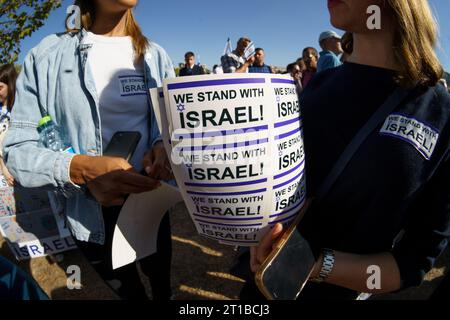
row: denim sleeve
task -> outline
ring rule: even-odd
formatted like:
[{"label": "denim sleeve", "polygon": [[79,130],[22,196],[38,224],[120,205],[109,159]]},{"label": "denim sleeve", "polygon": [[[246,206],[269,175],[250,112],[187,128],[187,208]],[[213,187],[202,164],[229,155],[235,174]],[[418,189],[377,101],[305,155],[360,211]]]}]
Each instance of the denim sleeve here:
[{"label": "denim sleeve", "polygon": [[38,62],[31,51],[26,58],[16,84],[16,97],[11,116],[11,124],[4,141],[4,156],[7,167],[19,184],[25,187],[41,187],[50,190],[57,190],[68,196],[74,193],[82,192],[81,188],[70,181],[70,164],[74,154],[53,151],[38,147],[39,135],[37,131],[37,125],[46,109],[46,82],[47,66],[38,68]]},{"label": "denim sleeve", "polygon": [[436,260],[448,245],[448,239],[450,235],[450,160],[448,156],[446,161],[432,179],[417,203],[413,205],[413,212],[409,215],[409,220],[406,226],[404,235],[400,241],[395,245],[392,253],[400,270],[402,289],[420,285],[426,273],[433,267]]}]

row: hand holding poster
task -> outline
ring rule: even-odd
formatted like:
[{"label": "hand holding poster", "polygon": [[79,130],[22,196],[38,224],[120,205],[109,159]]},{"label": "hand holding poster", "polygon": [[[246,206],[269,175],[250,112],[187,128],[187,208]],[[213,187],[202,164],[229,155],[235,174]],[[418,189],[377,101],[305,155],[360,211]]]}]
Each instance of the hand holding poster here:
[{"label": "hand holding poster", "polygon": [[294,82],[289,76],[252,74],[210,75],[165,80],[164,91],[151,91],[154,106],[162,112],[159,116],[165,145],[170,154],[173,170],[183,198],[199,233],[227,244],[249,246],[257,244],[266,229],[278,222],[289,223],[295,218],[305,202],[304,155],[299,103]]},{"label": "hand holding poster", "polygon": [[256,52],[254,42],[250,42],[250,43],[246,48],[244,51],[244,56],[246,60],[250,59],[251,57],[255,55]]}]

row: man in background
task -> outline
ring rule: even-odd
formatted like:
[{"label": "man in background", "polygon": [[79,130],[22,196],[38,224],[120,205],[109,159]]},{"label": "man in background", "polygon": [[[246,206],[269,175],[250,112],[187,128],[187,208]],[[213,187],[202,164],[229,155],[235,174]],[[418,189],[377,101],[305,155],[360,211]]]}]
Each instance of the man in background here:
[{"label": "man in background", "polygon": [[253,64],[255,60],[254,55],[246,59],[244,54],[246,49],[252,41],[248,37],[243,37],[238,40],[236,49],[230,53],[226,54],[221,57],[221,62],[222,68],[224,73],[247,73],[249,67]]},{"label": "man in background", "polygon": [[185,55],[185,67],[180,70],[179,76],[181,77],[186,76],[201,75],[205,74],[205,72],[201,66],[196,65],[195,60],[195,56],[193,52],[187,52]]},{"label": "man in background", "polygon": [[251,73],[273,73],[273,71],[271,67],[265,64],[265,53],[263,49],[258,47],[255,51],[255,60],[253,64],[249,67],[248,72]]},{"label": "man in background", "polygon": [[303,90],[301,81],[302,79],[302,75],[300,67],[298,63],[296,62],[289,64],[286,69],[288,74],[292,75],[291,76],[294,80],[296,88],[297,95],[301,96],[300,95],[302,91]]},{"label": "man in background", "polygon": [[343,53],[343,50],[341,44],[341,38],[336,32],[332,31],[325,31],[320,34],[319,39],[319,43],[323,51],[320,53],[320,57],[317,66],[317,73],[322,71],[340,66],[342,63],[339,58],[339,55]]},{"label": "man in background", "polygon": [[306,70],[302,71],[302,88],[304,89],[316,73],[317,71],[318,52],[315,48],[311,47],[307,47],[303,49],[302,55],[302,59],[306,67]]}]

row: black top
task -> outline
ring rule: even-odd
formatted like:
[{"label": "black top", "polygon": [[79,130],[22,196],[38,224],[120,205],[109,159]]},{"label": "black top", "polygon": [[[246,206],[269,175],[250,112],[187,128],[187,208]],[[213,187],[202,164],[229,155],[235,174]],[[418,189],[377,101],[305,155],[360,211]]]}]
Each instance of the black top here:
[{"label": "black top", "polygon": [[[446,238],[450,235],[450,96],[440,84],[435,87],[414,89],[409,96],[364,142],[323,201],[315,204],[300,223],[299,230],[315,248],[327,248],[357,254],[368,254],[392,251],[399,266],[404,287],[420,284],[424,274],[430,270],[436,258],[448,244]],[[319,73],[311,81],[301,96],[302,113],[306,159],[306,176],[308,197],[313,197],[321,184],[345,148],[356,134],[396,88],[392,71],[358,64],[347,63],[342,66]],[[405,230],[404,235],[392,250],[394,240],[401,230]]]},{"label": "black top", "polygon": [[205,73],[204,69],[201,67],[197,65],[194,65],[191,69],[186,67],[182,68],[179,73],[180,78],[181,77],[185,76],[200,75],[204,75]]}]

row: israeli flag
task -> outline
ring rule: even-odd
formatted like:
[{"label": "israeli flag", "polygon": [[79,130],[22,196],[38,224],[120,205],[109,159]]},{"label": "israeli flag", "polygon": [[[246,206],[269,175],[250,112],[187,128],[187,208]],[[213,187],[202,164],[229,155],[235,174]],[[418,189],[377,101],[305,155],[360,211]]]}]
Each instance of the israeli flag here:
[{"label": "israeli flag", "polygon": [[228,55],[228,54],[232,53],[233,50],[232,45],[229,37],[228,40],[227,40],[223,55]]},{"label": "israeli flag", "polygon": [[250,59],[254,54],[255,56],[255,47],[254,42],[251,42],[247,47],[244,52],[244,56],[246,60]]}]

